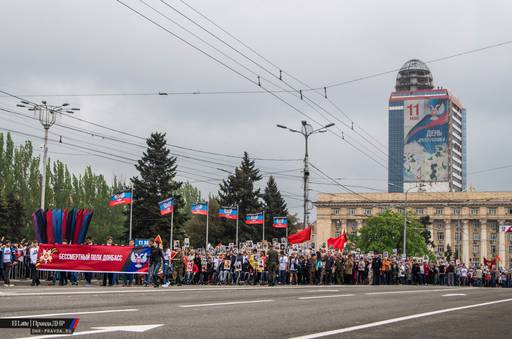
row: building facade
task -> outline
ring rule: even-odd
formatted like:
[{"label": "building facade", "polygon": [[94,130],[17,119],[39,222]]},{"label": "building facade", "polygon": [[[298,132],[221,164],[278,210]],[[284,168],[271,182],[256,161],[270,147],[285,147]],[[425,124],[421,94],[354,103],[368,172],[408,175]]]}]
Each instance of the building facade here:
[{"label": "building facade", "polygon": [[315,231],[315,241],[317,246],[321,246],[326,243],[328,238],[338,236],[344,231],[348,234],[357,233],[365,224],[366,219],[379,214],[389,209],[403,213],[405,208],[419,217],[429,216],[432,223],[430,230],[434,244],[433,250],[436,254],[443,255],[449,244],[453,253],[457,252],[461,261],[466,263],[483,262],[483,258],[492,258],[498,255],[502,261],[500,265],[510,267],[512,255],[512,233],[499,232],[499,226],[512,223],[512,192],[448,192],[444,193],[412,192],[407,194],[399,193],[361,193],[356,195],[349,193],[330,194],[326,193],[319,194],[315,205],[317,209],[317,223]]},{"label": "building facade", "polygon": [[398,74],[395,87],[396,91],[391,94],[389,101],[389,125],[388,192],[420,191],[435,192],[450,192],[463,191],[466,187],[466,112],[461,103],[451,92],[446,89],[440,88],[434,89],[432,76],[427,66],[419,60],[414,59],[407,62],[401,69]]}]

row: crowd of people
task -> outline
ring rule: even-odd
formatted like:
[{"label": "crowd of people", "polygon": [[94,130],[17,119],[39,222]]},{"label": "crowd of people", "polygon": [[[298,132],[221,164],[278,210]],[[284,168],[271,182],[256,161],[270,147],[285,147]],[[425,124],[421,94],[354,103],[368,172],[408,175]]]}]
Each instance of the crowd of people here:
[{"label": "crowd of people", "polygon": [[[260,243],[256,245],[251,242],[243,243],[238,250],[233,246],[218,246],[209,249],[177,248],[172,250],[167,246],[157,243],[153,239],[149,241],[150,250],[148,274],[118,273],[103,273],[49,272],[46,276],[49,285],[78,285],[79,281],[84,280],[86,286],[92,285],[95,277],[102,286],[130,286],[137,285],[144,286],[197,285],[292,285],[325,284],[383,285],[399,284],[492,287],[512,287],[511,270],[494,264],[488,266],[478,263],[467,265],[456,260],[432,260],[410,257],[405,260],[396,255],[343,253],[337,250],[288,247],[283,244]],[[32,286],[41,285],[40,272],[36,268],[38,244],[35,240],[29,244],[23,241],[19,243],[12,243],[8,240],[4,240],[1,245],[0,258],[1,264],[0,275],[4,281],[4,286],[12,286],[10,279],[12,267],[23,265],[25,274],[21,278],[31,279]],[[86,244],[93,244],[92,238],[86,238]],[[107,237],[106,244],[112,244],[112,237]],[[128,245],[134,245],[133,239]]]}]

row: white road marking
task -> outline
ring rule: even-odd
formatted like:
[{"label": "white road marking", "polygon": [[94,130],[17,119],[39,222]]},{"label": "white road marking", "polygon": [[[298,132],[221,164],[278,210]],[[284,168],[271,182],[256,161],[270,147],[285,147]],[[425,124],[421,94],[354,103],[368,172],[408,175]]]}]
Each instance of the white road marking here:
[{"label": "white road marking", "polygon": [[118,309],[116,310],[106,310],[88,311],[78,312],[60,313],[46,314],[24,315],[14,316],[4,317],[0,317],[0,319],[5,319],[26,318],[31,318],[52,317],[59,316],[74,315],[95,314],[113,313],[124,312],[135,312],[139,310],[137,309]]},{"label": "white road marking", "polygon": [[319,289],[315,290],[308,290],[307,292],[311,293],[328,292],[339,292],[339,290],[337,289]]},{"label": "white road marking", "polygon": [[395,323],[408,320],[440,314],[462,310],[467,309],[480,307],[507,302],[511,302],[512,298],[508,299],[505,299],[494,301],[470,305],[451,308],[428,312],[422,313],[379,321],[361,325],[353,326],[341,329],[334,330],[316,333],[292,338],[293,339],[310,339],[317,338],[345,333],[359,330],[369,328]]},{"label": "white road marking", "polygon": [[446,297],[459,296],[466,296],[466,294],[460,293],[453,293],[451,294],[446,294],[442,295],[442,297]]},{"label": "white road marking", "polygon": [[226,302],[217,303],[197,304],[183,305],[179,305],[179,307],[183,308],[202,307],[215,306],[234,305],[243,304],[258,303],[273,302],[274,300],[269,299],[263,300],[252,300],[246,301]]},{"label": "white road marking", "polygon": [[58,290],[42,289],[33,293],[34,289],[13,290],[0,294],[0,298],[5,297],[32,296],[44,296],[67,295],[65,296],[76,295],[117,294],[148,293],[154,293],[191,292],[196,292],[198,291],[211,293],[212,292],[219,292],[237,290],[260,290],[264,291],[280,289],[287,290],[310,289],[314,286],[275,286],[273,287],[214,287],[192,288],[160,288],[158,289],[152,288],[95,288],[97,287],[75,289],[71,290],[67,289],[56,289]]},{"label": "white road marking", "polygon": [[121,326],[97,327],[92,327],[91,330],[87,331],[76,332],[72,334],[58,335],[51,335],[33,336],[22,338],[17,339],[36,339],[53,338],[57,338],[71,336],[75,336],[95,334],[113,332],[120,332],[118,331],[140,333],[159,327],[163,326],[163,324],[152,324],[148,325],[143,325]]},{"label": "white road marking", "polygon": [[312,299],[329,298],[346,297],[352,296],[355,294],[340,294],[336,295],[323,295],[319,296],[303,297],[299,297],[298,300],[307,300]]},{"label": "white road marking", "polygon": [[418,293],[435,292],[456,291],[456,290],[469,289],[467,288],[451,288],[447,289],[429,289],[413,290],[395,291],[375,292],[368,292],[364,294],[366,295],[376,295],[397,294]]}]

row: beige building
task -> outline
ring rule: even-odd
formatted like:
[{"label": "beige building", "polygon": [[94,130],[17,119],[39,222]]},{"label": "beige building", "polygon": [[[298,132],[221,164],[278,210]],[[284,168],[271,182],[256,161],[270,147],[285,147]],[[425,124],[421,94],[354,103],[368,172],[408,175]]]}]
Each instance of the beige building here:
[{"label": "beige building", "polygon": [[317,246],[321,246],[330,237],[338,236],[345,229],[347,234],[355,233],[363,226],[368,217],[377,215],[387,209],[391,209],[403,213],[404,208],[420,217],[429,215],[432,223],[430,229],[435,246],[434,251],[440,254],[444,252],[449,244],[453,252],[457,251],[461,260],[466,263],[473,262],[483,262],[483,257],[490,258],[499,255],[502,261],[500,265],[508,267],[512,256],[512,233],[499,232],[499,225],[512,223],[512,192],[460,192],[432,193],[434,192],[406,193],[341,193],[337,194],[323,193],[319,194],[315,205],[317,209],[317,222],[314,232],[314,239]]}]

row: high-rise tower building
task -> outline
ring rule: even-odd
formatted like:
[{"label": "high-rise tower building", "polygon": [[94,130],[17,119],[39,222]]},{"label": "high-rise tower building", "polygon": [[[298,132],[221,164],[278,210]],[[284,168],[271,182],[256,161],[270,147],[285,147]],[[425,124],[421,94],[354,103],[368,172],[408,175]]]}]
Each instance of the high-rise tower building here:
[{"label": "high-rise tower building", "polygon": [[434,88],[432,75],[427,65],[415,58],[405,63],[398,73],[396,81],[395,92],[391,93],[389,104],[389,147],[388,170],[388,192],[418,191],[447,192],[463,191],[466,187],[466,164],[467,160],[466,131],[466,112],[461,103],[449,90],[440,87]]}]

